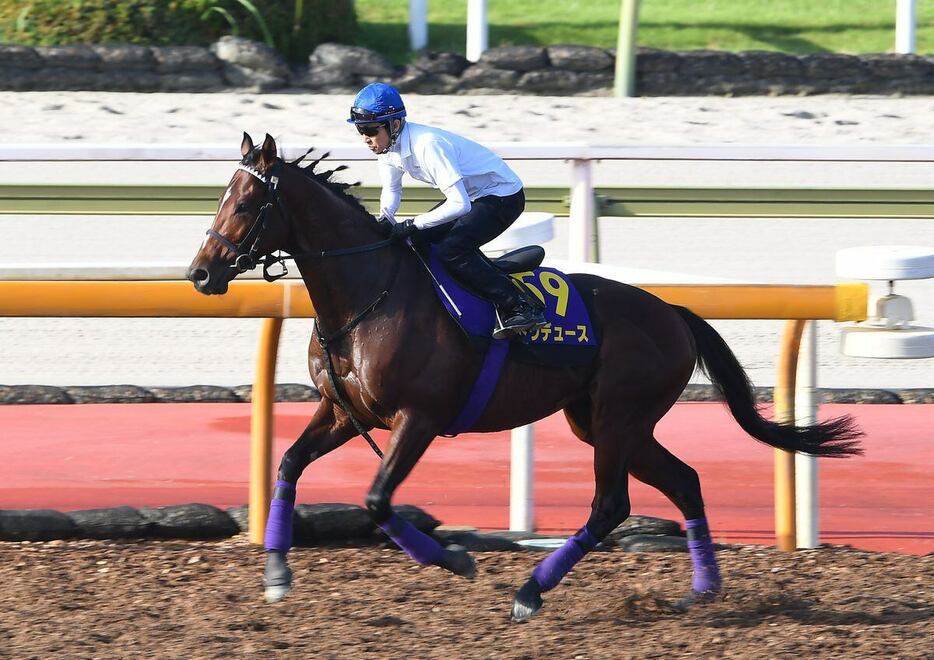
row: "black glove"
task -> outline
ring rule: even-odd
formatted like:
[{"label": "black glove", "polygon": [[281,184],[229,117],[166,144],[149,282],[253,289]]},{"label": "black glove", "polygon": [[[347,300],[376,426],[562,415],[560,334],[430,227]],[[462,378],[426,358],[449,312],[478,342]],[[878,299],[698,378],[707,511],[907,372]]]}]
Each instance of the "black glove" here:
[{"label": "black glove", "polygon": [[393,225],[390,236],[395,240],[403,240],[415,234],[418,230],[412,219],[407,219]]},{"label": "black glove", "polygon": [[376,220],[378,226],[381,232],[387,236],[391,235],[392,230],[394,223],[388,218],[384,216],[379,216]]}]

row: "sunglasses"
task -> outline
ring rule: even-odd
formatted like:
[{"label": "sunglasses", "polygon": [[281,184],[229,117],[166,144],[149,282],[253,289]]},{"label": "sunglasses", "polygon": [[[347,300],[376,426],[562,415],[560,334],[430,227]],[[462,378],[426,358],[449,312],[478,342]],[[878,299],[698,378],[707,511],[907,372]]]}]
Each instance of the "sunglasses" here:
[{"label": "sunglasses", "polygon": [[382,127],[382,124],[357,124],[356,127],[359,134],[364,136],[371,137],[375,137],[379,132]]}]

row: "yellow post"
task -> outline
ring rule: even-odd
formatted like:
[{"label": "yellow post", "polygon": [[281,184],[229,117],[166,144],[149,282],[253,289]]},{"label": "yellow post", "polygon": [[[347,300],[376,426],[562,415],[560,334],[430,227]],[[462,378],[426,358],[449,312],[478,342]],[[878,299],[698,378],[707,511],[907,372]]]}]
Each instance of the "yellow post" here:
[{"label": "yellow post", "polygon": [[[796,547],[795,469],[795,452],[778,449],[774,449],[774,460],[775,533],[777,547],[783,551],[794,551]],[[774,395],[775,421],[782,423],[795,423],[795,394],[797,363],[801,339],[806,321],[799,319],[787,321],[782,337]]]},{"label": "yellow post", "polygon": [[282,322],[282,318],[266,318],[263,323],[258,352],[255,380],[252,390],[249,503],[249,541],[262,545],[271,495],[273,419],[273,406],[275,399],[275,373],[278,345]]}]

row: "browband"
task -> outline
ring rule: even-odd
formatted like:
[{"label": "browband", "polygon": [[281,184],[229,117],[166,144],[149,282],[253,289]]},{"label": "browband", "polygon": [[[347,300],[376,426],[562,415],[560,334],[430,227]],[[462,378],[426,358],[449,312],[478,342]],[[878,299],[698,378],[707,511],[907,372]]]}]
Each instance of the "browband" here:
[{"label": "browband", "polygon": [[267,177],[262,174],[255,168],[249,165],[243,163],[239,163],[237,167],[238,170],[244,171],[252,175],[258,179],[263,183],[268,185],[269,181]]}]

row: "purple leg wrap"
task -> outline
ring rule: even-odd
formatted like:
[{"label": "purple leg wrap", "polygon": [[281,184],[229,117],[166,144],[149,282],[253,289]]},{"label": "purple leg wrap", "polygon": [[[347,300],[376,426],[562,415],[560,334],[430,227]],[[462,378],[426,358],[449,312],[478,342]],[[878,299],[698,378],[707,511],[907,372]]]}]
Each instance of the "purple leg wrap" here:
[{"label": "purple leg wrap", "polygon": [[416,562],[423,565],[439,564],[443,555],[443,547],[434,539],[418,530],[410,523],[394,512],[386,521],[378,526],[402,549]]},{"label": "purple leg wrap", "polygon": [[719,592],[721,588],[721,579],[706,518],[686,520],[686,526],[689,550],[693,566],[693,572],[692,589],[697,592]]},{"label": "purple leg wrap", "polygon": [[284,553],[288,552],[292,545],[294,500],[295,496],[295,486],[285,481],[276,481],[274,495],[271,502],[269,515],[265,531],[264,546],[267,551],[274,550]]},{"label": "purple leg wrap", "polygon": [[585,526],[569,539],[559,548],[550,554],[540,563],[536,566],[532,573],[532,577],[536,580],[543,592],[553,589],[583,556],[597,545],[599,540],[592,536]]}]

